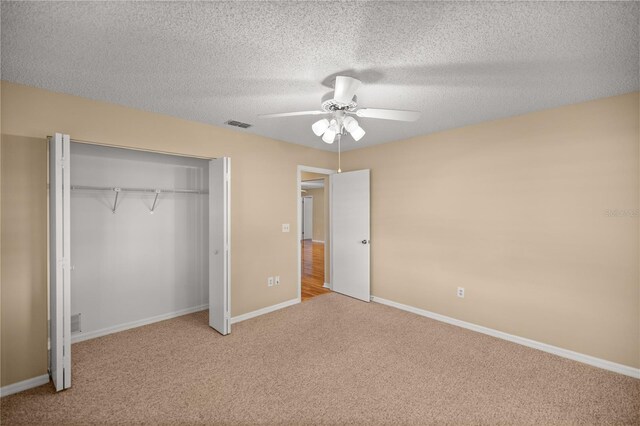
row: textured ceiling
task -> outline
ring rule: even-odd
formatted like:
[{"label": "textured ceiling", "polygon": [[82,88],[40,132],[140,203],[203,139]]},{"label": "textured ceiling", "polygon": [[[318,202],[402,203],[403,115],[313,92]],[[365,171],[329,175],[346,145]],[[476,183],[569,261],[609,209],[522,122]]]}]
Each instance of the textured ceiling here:
[{"label": "textured ceiling", "polygon": [[412,123],[359,119],[367,134],[359,143],[345,137],[343,149],[347,150],[547,108],[639,90],[639,4],[635,2],[463,2],[178,2],[1,2],[1,73],[5,80],[222,126],[230,119],[251,123],[254,127],[243,131],[322,149],[336,149],[314,136],[309,127],[318,117],[258,119],[257,114],[318,109],[322,97],[330,90],[331,77],[340,74],[361,78],[363,85],[357,93],[361,107],[422,110],[421,120]]}]

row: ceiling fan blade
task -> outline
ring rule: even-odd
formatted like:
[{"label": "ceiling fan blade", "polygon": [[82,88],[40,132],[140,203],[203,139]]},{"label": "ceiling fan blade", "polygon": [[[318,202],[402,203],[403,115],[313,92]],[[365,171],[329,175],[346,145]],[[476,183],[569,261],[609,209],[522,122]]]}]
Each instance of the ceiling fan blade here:
[{"label": "ceiling fan blade", "polygon": [[329,112],[323,111],[300,111],[296,112],[280,113],[266,114],[262,114],[257,117],[262,118],[273,118],[282,117],[297,116],[312,115],[316,115],[329,114]]},{"label": "ceiling fan blade", "polygon": [[385,109],[365,108],[363,109],[358,109],[355,113],[358,117],[382,119],[402,121],[415,121],[419,119],[421,114],[420,112],[414,111],[397,110]]},{"label": "ceiling fan blade", "polygon": [[339,102],[344,104],[348,104],[352,101],[356,91],[360,87],[361,81],[351,77],[341,76],[337,76],[335,82],[334,99]]}]

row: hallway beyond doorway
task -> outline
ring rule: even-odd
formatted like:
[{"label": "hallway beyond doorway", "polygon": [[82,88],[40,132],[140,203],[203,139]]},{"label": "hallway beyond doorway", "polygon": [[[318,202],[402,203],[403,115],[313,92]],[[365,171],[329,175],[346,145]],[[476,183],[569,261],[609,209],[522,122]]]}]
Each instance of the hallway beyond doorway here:
[{"label": "hallway beyond doorway", "polygon": [[313,242],[311,239],[301,241],[302,278],[301,289],[301,298],[303,302],[313,297],[331,292],[332,291],[324,286],[324,243],[318,242]]}]

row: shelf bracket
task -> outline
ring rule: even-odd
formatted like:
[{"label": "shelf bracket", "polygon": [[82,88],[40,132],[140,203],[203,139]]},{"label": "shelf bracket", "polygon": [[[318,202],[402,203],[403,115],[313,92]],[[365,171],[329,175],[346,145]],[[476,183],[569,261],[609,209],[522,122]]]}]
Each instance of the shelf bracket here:
[{"label": "shelf bracket", "polygon": [[116,194],[113,207],[112,212],[114,215],[116,212],[116,210],[119,193],[121,192],[121,188],[115,187],[117,188],[113,188],[113,190]]},{"label": "shelf bracket", "polygon": [[153,214],[155,209],[156,204],[160,193],[161,193],[161,191],[160,189],[156,189],[155,192],[155,196],[153,204],[150,210],[150,213]]}]

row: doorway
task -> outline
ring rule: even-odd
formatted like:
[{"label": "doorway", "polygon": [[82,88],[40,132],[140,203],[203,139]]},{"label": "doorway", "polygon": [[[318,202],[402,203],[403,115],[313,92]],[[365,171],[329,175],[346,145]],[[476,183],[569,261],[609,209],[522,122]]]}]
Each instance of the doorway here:
[{"label": "doorway", "polygon": [[[332,170],[303,166],[298,166],[297,181],[297,194],[298,215],[297,228],[299,273],[298,300],[303,301],[331,291],[368,302],[370,298],[370,169],[365,169],[339,173]],[[325,264],[324,272],[321,281],[319,276],[315,277],[315,290],[323,280],[322,290],[303,296],[303,273],[305,265],[312,271],[321,271],[319,267],[313,268],[313,243],[321,243],[312,238],[310,246],[305,243],[309,240],[302,240],[302,226],[303,214],[302,199],[313,188],[303,189],[303,181],[306,187],[323,178],[325,209],[325,220],[323,250],[316,249],[316,253],[321,252],[325,255],[321,263],[316,255],[315,265]],[[303,257],[307,253],[311,255]],[[308,259],[312,261],[303,262]]]},{"label": "doorway", "polygon": [[329,177],[334,171],[330,170],[299,166],[298,171],[298,228],[299,258],[299,297],[302,302],[331,292],[329,280],[330,273],[329,236]]}]

